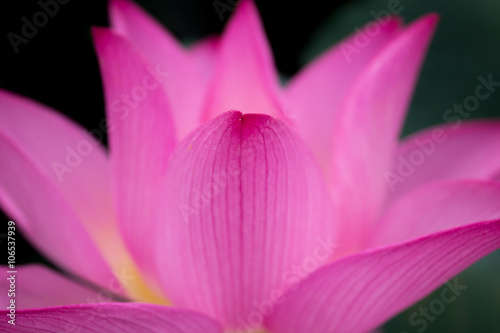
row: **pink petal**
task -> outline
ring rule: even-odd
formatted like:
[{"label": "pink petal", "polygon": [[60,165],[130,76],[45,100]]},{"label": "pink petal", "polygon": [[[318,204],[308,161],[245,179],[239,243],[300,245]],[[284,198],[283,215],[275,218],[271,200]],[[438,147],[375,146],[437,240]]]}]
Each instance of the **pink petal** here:
[{"label": "pink petal", "polygon": [[[68,332],[95,333],[95,332],[126,333],[222,333],[220,326],[211,319],[194,312],[149,304],[135,303],[102,303],[98,304],[79,305],[23,310],[17,312],[15,326],[9,325],[4,321],[0,328],[0,332],[24,332],[28,333],[37,332],[57,333]],[[2,318],[8,318],[5,311],[1,311]]]},{"label": "pink petal", "polygon": [[[333,332],[338,333],[364,332],[374,329],[388,319],[423,297],[479,259],[500,247],[500,220],[476,223],[437,233],[408,242],[353,255],[335,262],[318,270],[300,284],[296,290],[286,294],[266,323],[273,333]],[[451,302],[460,291],[461,282],[455,279],[448,284],[448,291],[443,295]]]},{"label": "pink petal", "polygon": [[10,305],[10,299],[15,299],[15,303],[16,309],[23,309],[86,303],[94,303],[100,301],[111,301],[112,296],[108,291],[93,289],[87,287],[58,273],[47,267],[35,264],[20,266],[15,268],[15,286],[15,297],[7,297],[7,293],[10,288],[10,284],[12,280],[6,279],[13,275],[5,272],[12,271],[6,266],[2,266],[2,271],[4,274],[0,280],[0,288],[5,291],[6,295],[2,295],[0,305],[1,309],[3,310]]},{"label": "pink petal", "polygon": [[99,237],[109,237],[114,225],[109,188],[108,167],[104,150],[92,136],[79,126],[51,109],[28,99],[0,89],[0,153],[7,157],[0,164],[0,199],[2,206],[18,225],[23,234],[42,252],[56,264],[71,272],[98,284],[107,284],[113,276],[96,245],[106,247]]},{"label": "pink petal", "polygon": [[369,242],[370,246],[384,245],[416,238],[432,233],[465,225],[478,221],[500,219],[500,183],[490,181],[460,180],[458,181],[446,181],[430,183],[419,187],[396,200],[381,217],[372,234]]},{"label": "pink petal", "polygon": [[155,77],[149,70],[148,62],[141,57],[128,41],[106,28],[95,28],[93,32],[105,89],[106,109],[107,118],[112,127],[110,134],[110,155],[114,198],[120,227],[130,251],[140,267],[151,277],[151,259],[153,242],[145,241],[151,237],[151,204],[158,189],[158,181],[165,173],[170,155],[176,143],[174,126],[170,116],[170,108],[163,89],[161,89],[162,78]]},{"label": "pink petal", "polygon": [[[240,323],[240,319],[256,309],[254,303],[268,299],[274,288],[284,288],[286,273],[296,265],[307,265],[307,272],[328,261],[334,246],[335,234],[330,216],[330,197],[317,166],[301,141],[281,122],[267,115],[227,112],[203,126],[181,143],[173,154],[167,180],[163,187],[157,223],[152,242],[157,245],[157,262],[165,291],[176,305],[200,311],[220,320],[226,326],[236,328]],[[328,247],[328,253],[322,246]]]},{"label": "pink petal", "polygon": [[188,51],[195,66],[197,66],[199,71],[202,75],[203,79],[205,80],[205,84],[209,84],[208,83],[212,77],[220,43],[219,36],[209,36],[191,46]]},{"label": "pink petal", "polygon": [[467,178],[482,179],[493,179],[496,170],[500,169],[500,121],[487,120],[489,121],[471,121],[449,124],[442,124],[417,133],[403,140],[396,153],[393,167],[388,171],[384,173],[386,184],[389,190],[387,204],[410,190],[426,183],[438,180]]},{"label": "pink petal", "polygon": [[249,0],[244,0],[239,3],[221,38],[219,53],[214,73],[214,79],[208,91],[205,110],[202,119],[207,120],[229,110],[238,110],[245,113],[262,113],[281,118],[283,105],[280,99],[279,83],[275,69],[271,52],[256,8],[253,2]]},{"label": "pink petal", "polygon": [[370,225],[379,212],[387,187],[383,177],[384,172],[389,169],[399,133],[424,55],[434,31],[437,21],[437,15],[428,15],[416,21],[389,43],[379,55],[360,74],[346,95],[339,111],[333,131],[334,135],[331,174],[331,186],[335,202],[339,210],[340,221],[350,221],[343,224],[342,238],[344,242],[342,252],[349,253],[356,250],[367,234]]},{"label": "pink petal", "polygon": [[[330,169],[330,163],[329,159],[332,149],[332,143],[336,135],[332,130],[335,118],[338,114],[341,103],[351,84],[363,69],[391,39],[399,33],[401,25],[399,18],[393,17],[384,22],[374,21],[368,24],[359,31],[332,47],[293,77],[286,88],[286,113],[291,117],[300,133],[309,145],[326,171]],[[367,31],[379,32],[372,37],[367,35]]]},{"label": "pink petal", "polygon": [[165,76],[162,86],[167,93],[172,110],[172,115],[175,121],[178,135],[181,139],[190,131],[197,127],[201,119],[201,109],[206,87],[206,82],[188,53],[169,31],[136,4],[128,0],[111,0],[109,7],[111,25],[117,32],[126,37],[146,56],[153,69]]}]

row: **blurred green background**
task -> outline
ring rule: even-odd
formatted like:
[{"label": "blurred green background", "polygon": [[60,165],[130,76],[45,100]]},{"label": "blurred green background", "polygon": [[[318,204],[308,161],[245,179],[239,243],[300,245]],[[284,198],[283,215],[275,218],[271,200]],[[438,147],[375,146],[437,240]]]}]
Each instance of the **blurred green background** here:
[{"label": "blurred green background", "polygon": [[[19,54],[15,54],[6,37],[1,39],[0,87],[29,96],[59,110],[89,129],[96,128],[104,115],[102,91],[97,63],[90,37],[90,25],[107,26],[106,1],[98,0],[79,1],[75,0],[61,7],[59,12],[27,45],[21,45]],[[478,82],[477,77],[492,74],[493,80],[500,82],[500,1],[492,0],[467,1],[463,0],[449,1],[400,0],[398,8],[402,8],[400,15],[408,22],[428,12],[438,12],[441,16],[441,21],[424,65],[403,133],[405,135],[434,124],[443,123],[443,112],[473,93]],[[310,2],[281,2],[256,0],[275,55],[278,68],[284,77],[289,77],[316,55],[374,18],[373,14],[387,9],[393,1],[366,0]],[[455,301],[446,305],[443,312],[427,322],[427,326],[411,324],[410,316],[440,299],[440,289],[387,323],[382,330],[389,333],[420,332],[500,332],[500,252],[498,251],[480,261],[458,276],[458,283],[467,287]],[[220,32],[230,13],[225,11],[221,20],[211,0],[166,1],[162,0],[136,0],[161,21],[178,37],[187,43],[207,35]],[[0,25],[2,36],[20,29],[22,17],[31,15],[39,9],[38,1],[34,0],[6,2],[0,12]],[[487,118],[500,117],[500,90],[481,103],[470,118]],[[19,262],[48,262],[24,240],[18,239]]]}]

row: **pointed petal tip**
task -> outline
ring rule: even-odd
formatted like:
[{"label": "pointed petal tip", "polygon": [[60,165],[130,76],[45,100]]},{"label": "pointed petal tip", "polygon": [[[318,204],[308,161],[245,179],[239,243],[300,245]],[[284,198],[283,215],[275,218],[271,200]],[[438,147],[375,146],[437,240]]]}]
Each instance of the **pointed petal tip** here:
[{"label": "pointed petal tip", "polygon": [[98,26],[91,26],[91,34],[94,41],[99,35],[101,35],[103,33],[102,30],[106,29],[106,28]]},{"label": "pointed petal tip", "polygon": [[[107,27],[91,26],[91,33],[95,49],[99,60],[105,50],[109,48],[114,49],[118,47],[123,47],[130,48],[132,53],[138,52],[135,46],[127,38],[111,28]],[[117,1],[123,1],[119,0]]]},{"label": "pointed petal tip", "polygon": [[400,28],[404,26],[405,21],[403,17],[398,15],[392,15],[388,18],[388,22],[384,25],[390,30],[392,28]]},{"label": "pointed petal tip", "polygon": [[109,8],[114,8],[127,5],[130,2],[126,0],[109,0],[108,3]]},{"label": "pointed petal tip", "polygon": [[422,16],[422,19],[425,20],[429,20],[435,23],[435,24],[439,23],[439,22],[441,18],[440,14],[436,12],[431,12],[427,14]]},{"label": "pointed petal tip", "polygon": [[425,15],[424,15],[413,22],[410,27],[415,27],[415,29],[421,29],[425,31],[430,31],[428,32],[433,33],[435,31],[440,20],[440,15],[437,13],[432,12]]},{"label": "pointed petal tip", "polygon": [[113,35],[113,31],[110,28],[106,27],[95,26],[91,26],[91,34],[95,47],[99,43],[100,43],[106,38]]},{"label": "pointed petal tip", "polygon": [[[413,21],[404,29],[402,33],[395,37],[394,43],[392,43],[392,47],[398,48],[400,43],[407,43],[409,39],[414,41],[415,45],[419,45],[420,51],[425,53],[425,51],[428,47],[435,33],[440,17],[437,13],[429,13],[422,16]],[[391,54],[391,51],[386,51],[386,55]],[[396,21],[402,19],[394,17]],[[391,50],[391,45],[386,49]]]},{"label": "pointed petal tip", "polygon": [[130,16],[135,14],[148,15],[139,5],[132,1],[128,0],[109,0],[108,5],[108,16],[110,24],[113,28],[121,29],[125,29],[125,26],[123,20]]},{"label": "pointed petal tip", "polygon": [[103,51],[108,46],[115,35],[113,31],[109,28],[105,27],[91,26],[91,34],[94,46],[95,51],[98,59],[101,59]]},{"label": "pointed petal tip", "polygon": [[[221,36],[219,53],[214,72],[214,79],[210,86],[205,103],[202,119],[209,120],[220,114],[224,110],[235,108],[247,112],[267,113],[281,119],[285,119],[283,112],[283,103],[276,69],[272,52],[260,17],[257,8],[252,1],[245,1],[238,4],[234,13],[227,23]],[[244,76],[245,80],[239,80]]]},{"label": "pointed petal tip", "polygon": [[240,0],[237,5],[240,11],[257,11],[257,8],[254,1],[252,0]]},{"label": "pointed petal tip", "polygon": [[108,3],[108,11],[111,17],[113,15],[115,11],[124,11],[128,9],[136,9],[139,7],[135,2],[128,0],[109,0]]},{"label": "pointed petal tip", "polygon": [[237,3],[236,8],[233,14],[230,18],[226,26],[226,30],[230,26],[239,22],[243,22],[238,24],[244,25],[249,24],[249,21],[257,20],[261,25],[260,17],[258,9],[253,0],[242,0]]}]

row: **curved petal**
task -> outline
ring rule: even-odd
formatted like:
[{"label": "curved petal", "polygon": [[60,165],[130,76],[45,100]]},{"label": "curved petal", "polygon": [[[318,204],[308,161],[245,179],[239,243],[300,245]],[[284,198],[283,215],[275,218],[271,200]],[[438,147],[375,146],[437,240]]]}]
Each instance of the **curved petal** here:
[{"label": "curved petal", "polygon": [[112,233],[115,220],[110,205],[111,201],[109,189],[108,166],[104,150],[92,136],[86,133],[84,129],[52,110],[33,101],[6,91],[0,90],[0,153],[7,157],[0,164],[0,200],[3,207],[20,227],[28,239],[42,252],[58,265],[73,273],[100,285],[107,285],[113,276],[98,248],[107,249],[114,255],[113,249],[106,243],[110,240],[106,238]]},{"label": "curved petal", "polygon": [[[341,103],[351,84],[363,69],[391,39],[400,32],[401,22],[398,17],[392,17],[385,22],[375,21],[369,23],[359,31],[332,47],[326,52],[309,64],[291,79],[285,90],[286,107],[287,113],[292,119],[298,131],[313,151],[324,170],[328,174],[333,139],[336,133],[332,131],[335,118],[339,111]],[[366,32],[371,32],[368,36]]]},{"label": "curved petal", "polygon": [[[1,297],[0,307],[4,309],[9,306],[10,299],[15,299],[16,310],[24,309],[87,303],[94,303],[103,300],[110,301],[111,295],[107,292],[95,290],[87,287],[58,273],[47,267],[36,264],[27,265],[16,267],[15,283],[18,287],[15,291],[15,297]],[[7,293],[10,287],[11,280],[7,279],[11,276],[8,272],[5,278],[0,279],[0,287]],[[3,272],[11,271],[7,266],[3,266]]]},{"label": "curved petal", "polygon": [[[479,259],[500,247],[500,220],[476,223],[437,233],[405,243],[401,243],[371,251],[364,252],[344,258],[316,271],[295,290],[285,296],[267,321],[267,325],[274,333],[331,332],[340,333],[365,332],[375,328],[388,319],[431,292],[458,273]],[[460,292],[460,286],[456,280],[449,284],[447,299],[454,297],[453,292]]]},{"label": "curved petal", "polygon": [[202,73],[197,71],[198,68],[188,53],[169,31],[136,4],[128,0],[112,0],[109,4],[110,19],[113,29],[131,41],[147,58],[151,65],[156,77],[162,80],[162,86],[165,90],[172,108],[172,115],[176,123],[178,137],[181,138],[198,126],[201,120],[201,109],[206,87],[206,81],[203,77]]},{"label": "curved petal", "polygon": [[169,158],[176,143],[174,124],[170,116],[170,108],[164,92],[160,87],[161,83],[148,70],[148,62],[140,56],[128,41],[106,28],[95,28],[93,32],[105,89],[106,111],[111,128],[110,133],[110,159],[112,174],[112,186],[119,225],[126,243],[137,263],[144,271],[149,279],[153,279],[151,257],[154,243],[147,241],[151,236],[151,205],[158,189],[158,180],[165,174]]},{"label": "curved petal", "polygon": [[[40,332],[55,333],[72,332],[91,333],[98,332],[123,333],[223,333],[219,325],[211,319],[190,311],[149,304],[135,303],[103,303],[99,304],[78,305],[22,310],[16,313],[15,327],[4,322],[0,328],[0,332],[24,333]],[[2,317],[6,317],[7,311],[0,311]],[[8,326],[8,331],[3,329]]]},{"label": "curved petal", "polygon": [[165,290],[176,305],[197,310],[218,319],[227,327],[236,328],[255,308],[255,303],[263,302],[273,295],[274,290],[284,290],[298,268],[302,277],[327,261],[332,253],[336,236],[330,216],[330,200],[325,183],[316,164],[298,137],[283,123],[267,115],[227,112],[203,126],[181,143],[173,154],[160,202],[154,242],[157,246],[156,260]]},{"label": "curved petal", "polygon": [[281,101],[278,78],[274,66],[272,54],[265,35],[256,7],[251,0],[243,0],[238,5],[221,38],[219,53],[214,73],[214,79],[208,90],[203,119],[208,120],[230,110],[238,110],[245,113],[262,113],[283,119],[282,111],[283,105]]},{"label": "curved petal", "polygon": [[410,190],[426,183],[438,180],[467,178],[476,179],[493,179],[495,172],[500,166],[500,121],[489,120],[487,121],[469,121],[451,124],[442,124],[425,130],[405,138],[398,148],[394,164],[390,171],[384,173],[386,184],[389,189],[389,193],[386,204],[390,204],[394,200]]},{"label": "curved petal", "polygon": [[386,190],[383,174],[390,166],[400,130],[424,55],[434,31],[437,21],[437,15],[428,15],[411,24],[406,30],[396,36],[361,73],[344,98],[334,125],[335,137],[333,143],[331,177],[331,186],[334,200],[339,210],[340,221],[349,221],[343,224],[342,238],[349,246],[341,251],[348,253],[356,250],[369,232],[371,224],[377,216],[383,202]]}]

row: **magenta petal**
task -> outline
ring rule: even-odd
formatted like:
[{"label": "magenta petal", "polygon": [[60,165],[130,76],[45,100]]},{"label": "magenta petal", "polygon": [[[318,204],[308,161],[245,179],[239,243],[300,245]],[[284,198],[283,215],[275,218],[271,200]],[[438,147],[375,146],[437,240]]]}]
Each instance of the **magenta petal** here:
[{"label": "magenta petal", "polygon": [[489,121],[469,121],[460,123],[442,124],[417,133],[404,139],[397,150],[393,167],[384,174],[385,179],[389,192],[387,203],[391,202],[408,191],[423,184],[437,180],[466,178],[473,179],[494,179],[495,170],[500,169],[500,121],[487,120]]},{"label": "magenta petal", "polygon": [[81,127],[49,108],[33,101],[6,91],[0,90],[0,153],[5,157],[0,164],[0,199],[2,206],[17,224],[18,230],[22,230],[24,234],[34,245],[57,265],[96,284],[106,285],[113,276],[98,248],[100,234],[113,230],[115,221],[112,213],[107,160],[103,148]]},{"label": "magenta petal", "polygon": [[283,123],[267,115],[227,112],[203,126],[179,144],[172,157],[167,180],[163,187],[163,195],[158,205],[157,228],[151,241],[157,245],[157,264],[165,291],[174,304],[202,312],[220,320],[224,325],[234,328],[255,309],[254,303],[269,298],[274,288],[283,290],[287,287],[286,272],[297,265],[307,266],[307,273],[327,262],[333,250],[336,235],[332,223],[328,191],[316,164],[298,137]]},{"label": "magenta petal", "polygon": [[[15,299],[16,309],[24,309],[86,303],[93,303],[105,300],[110,301],[108,292],[97,293],[99,291],[87,287],[58,273],[47,267],[36,264],[22,266],[16,267],[15,282],[16,286],[15,297],[10,298],[5,296],[0,297],[0,306],[2,310],[9,306],[10,299]],[[10,274],[6,273],[0,280],[0,287],[7,292],[10,287],[11,280],[9,280]],[[1,266],[4,273],[11,270],[6,266]]]},{"label": "magenta petal", "polygon": [[[74,332],[87,333],[103,332],[112,333],[223,333],[219,325],[211,319],[199,314],[190,311],[149,304],[137,303],[102,303],[100,304],[93,304],[53,307],[38,309],[21,310],[16,313],[15,326],[3,322],[0,332],[25,333],[41,332],[52,333]],[[2,318],[7,318],[6,311],[0,311]],[[8,331],[4,330],[3,327],[8,327]]]},{"label": "magenta petal", "polygon": [[[300,284],[296,290],[284,296],[284,302],[276,306],[274,313],[269,317],[266,323],[273,333],[333,332],[342,333],[365,332],[375,328],[385,321],[432,291],[477,260],[500,247],[500,220],[486,222],[480,222],[437,233],[405,243],[398,244],[350,256],[335,262],[318,270]],[[450,284],[457,284],[456,280]]]},{"label": "magenta petal", "polygon": [[195,66],[197,66],[206,85],[211,80],[219,48],[220,41],[218,36],[209,36],[197,42],[188,49],[191,58]]},{"label": "magenta petal", "polygon": [[370,237],[369,246],[376,246],[384,245],[403,241],[423,236],[432,233],[465,225],[473,222],[500,219],[500,183],[492,181],[460,180],[439,182],[424,185],[408,193],[397,200],[385,211]]},{"label": "magenta petal", "polygon": [[172,109],[172,115],[176,123],[177,133],[180,138],[184,137],[187,133],[197,127],[201,120],[202,103],[205,93],[206,81],[203,77],[204,73],[199,71],[195,61],[191,57],[188,51],[183,49],[182,45],[177,41],[173,35],[151,16],[136,4],[128,0],[112,0],[109,5],[110,19],[113,28],[128,39],[146,56],[154,71],[164,74],[162,86],[167,93]]},{"label": "magenta petal", "polygon": [[[369,23],[358,32],[347,38],[331,48],[307,66],[301,72],[291,79],[285,91],[286,101],[286,113],[291,117],[300,133],[317,157],[325,171],[329,170],[332,141],[337,137],[333,131],[334,121],[340,109],[340,105],[351,84],[362,70],[393,37],[400,32],[401,23],[398,18],[393,17],[384,22],[374,21]],[[373,38],[367,39],[365,30],[371,31],[372,25],[380,30]],[[363,48],[357,47],[363,44]]]},{"label": "magenta petal", "polygon": [[249,0],[243,0],[238,5],[221,38],[219,52],[214,73],[214,79],[208,91],[203,119],[207,120],[229,110],[238,110],[244,113],[264,113],[279,118],[283,118],[282,113],[283,105],[280,99],[279,83],[274,66],[272,53],[269,46],[256,8],[253,2]]},{"label": "magenta petal", "polygon": [[391,166],[393,155],[404,116],[409,103],[420,67],[437,22],[437,15],[428,15],[413,23],[389,43],[371,62],[358,77],[344,98],[334,125],[333,151],[331,169],[331,186],[335,202],[340,212],[340,220],[349,222],[343,223],[342,238],[345,242],[343,251],[348,253],[354,251],[366,236],[381,207],[387,188],[383,175]]},{"label": "magenta petal", "polygon": [[112,175],[112,187],[119,224],[125,240],[133,256],[141,267],[146,269],[145,273],[151,275],[151,260],[153,242],[144,241],[150,237],[151,228],[151,206],[158,188],[158,181],[165,173],[170,155],[176,143],[174,124],[170,116],[170,108],[163,89],[161,89],[162,79],[151,72],[148,62],[141,57],[128,41],[106,28],[95,28],[93,33],[103,78],[106,101],[106,113],[110,128],[110,159]]}]

